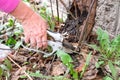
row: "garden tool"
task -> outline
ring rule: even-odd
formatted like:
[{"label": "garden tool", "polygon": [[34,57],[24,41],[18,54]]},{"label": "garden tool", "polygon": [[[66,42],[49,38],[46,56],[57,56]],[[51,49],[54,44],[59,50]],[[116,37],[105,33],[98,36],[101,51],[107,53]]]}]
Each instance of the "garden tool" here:
[{"label": "garden tool", "polygon": [[0,60],[4,59],[6,56],[12,53],[12,50],[10,49],[11,48],[5,45],[0,43]]},{"label": "garden tool", "polygon": [[53,49],[51,53],[44,55],[44,57],[46,57],[50,56],[58,50],[63,50],[65,52],[70,53],[74,53],[72,52],[78,53],[74,51],[75,49],[75,47],[71,46],[73,45],[65,41],[65,37],[66,39],[65,35],[67,34],[61,34],[57,32],[53,32],[49,30],[47,30],[48,35],[52,37],[54,40],[55,41],[48,40],[48,45],[52,47],[52,49]]},{"label": "garden tool", "polygon": [[[41,53],[45,54],[44,55],[44,57],[48,57],[52,55],[58,50],[63,50],[64,52],[71,53],[75,52],[76,54],[76,52],[72,50],[75,49],[72,45],[64,41],[65,37],[66,39],[65,35],[67,34],[61,34],[57,32],[54,32],[50,30],[47,30],[48,35],[54,39],[55,40],[48,40],[48,45],[52,47],[52,51],[53,52],[49,53],[43,51],[30,48],[26,47],[25,45],[21,44],[23,47],[24,48],[30,50],[28,51],[33,51]],[[11,53],[13,53],[11,52],[16,50],[17,49],[12,49],[9,47],[3,44],[0,44],[0,59],[3,58],[4,58]],[[21,40],[23,44],[23,37]]]},{"label": "garden tool", "polygon": [[[68,43],[65,41],[64,40],[66,37],[65,38],[66,34],[61,34],[57,32],[54,32],[50,30],[47,30],[47,34],[55,40],[48,40],[48,45],[52,48],[52,52],[50,53],[45,52],[41,50],[38,50],[30,48],[27,47],[22,44],[23,48],[28,49],[30,52],[30,50],[33,51],[44,54],[43,58],[44,57],[48,57],[53,55],[57,50],[61,50],[68,53],[74,53],[72,52],[76,53],[78,53],[74,51],[75,48],[69,43]],[[23,41],[23,40],[22,39],[22,41]]]}]

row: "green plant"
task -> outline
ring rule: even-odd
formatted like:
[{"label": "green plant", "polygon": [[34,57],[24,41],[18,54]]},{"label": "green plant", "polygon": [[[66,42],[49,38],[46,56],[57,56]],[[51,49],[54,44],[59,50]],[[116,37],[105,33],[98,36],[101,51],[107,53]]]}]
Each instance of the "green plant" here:
[{"label": "green plant", "polygon": [[59,19],[59,23],[60,21],[62,24],[63,20],[60,18],[57,17],[59,16],[55,16],[53,17],[49,10],[48,11],[46,6],[42,6],[44,7],[41,7],[39,12],[42,17],[46,20],[47,20],[47,21],[49,25],[51,30],[55,30],[54,29],[56,25],[56,23]]},{"label": "green plant", "polygon": [[25,2],[29,2],[31,0],[22,0]]},{"label": "green plant", "polygon": [[89,46],[98,51],[102,54],[101,55],[98,62],[97,61],[96,67],[98,68],[102,66],[109,65],[109,67],[111,71],[112,75],[111,78],[115,80],[119,80],[118,79],[117,71],[115,65],[119,65],[114,63],[116,63],[116,61],[120,61],[120,35],[116,36],[114,39],[110,40],[109,36],[107,32],[108,31],[105,31],[100,28],[97,30],[97,35],[98,35],[97,39],[99,42],[99,44],[97,45],[91,45],[93,44],[89,45]]},{"label": "green plant", "polygon": [[[46,76],[40,73],[40,71],[32,72],[28,71],[27,73],[32,77],[43,79],[52,80],[71,80],[63,77],[65,76],[53,76],[55,77],[50,76]],[[19,77],[23,79],[27,78],[24,74],[23,76],[21,76]]]},{"label": "green plant", "polygon": [[10,61],[7,59],[6,59],[3,64],[0,65],[0,80],[4,78],[1,77],[4,77],[8,80],[10,76],[10,71],[12,70],[12,66]]},{"label": "green plant", "polygon": [[54,30],[55,26],[55,23],[52,17],[51,15],[50,17],[50,13],[47,11],[46,6],[42,6],[44,7],[41,7],[39,12],[42,17],[46,20],[47,20],[47,21],[49,25],[51,30]]},{"label": "green plant", "polygon": [[6,45],[10,46],[14,46],[16,44],[16,40],[12,37],[11,37],[7,39],[6,44]]},{"label": "green plant", "polygon": [[71,55],[69,55],[63,51],[59,50],[56,52],[56,53],[59,58],[60,56],[62,63],[63,61],[64,66],[65,64],[69,70],[71,75],[72,75],[75,80],[78,80],[78,74],[74,69],[74,65],[72,63],[73,61],[71,57],[69,56]]},{"label": "green plant", "polygon": [[87,57],[86,62],[84,66],[80,75],[80,78],[82,78],[82,77],[85,72],[87,67],[88,67],[91,57],[92,52],[91,51]]},{"label": "green plant", "polygon": [[119,55],[120,51],[120,48],[119,50],[120,46],[120,35],[119,35],[113,39],[111,40],[110,41],[108,33],[100,28],[97,30],[98,39],[97,37],[97,39],[99,42],[99,46],[95,45],[88,45],[90,46],[101,53],[104,58],[110,60],[114,60],[118,59],[119,61],[120,53]]}]

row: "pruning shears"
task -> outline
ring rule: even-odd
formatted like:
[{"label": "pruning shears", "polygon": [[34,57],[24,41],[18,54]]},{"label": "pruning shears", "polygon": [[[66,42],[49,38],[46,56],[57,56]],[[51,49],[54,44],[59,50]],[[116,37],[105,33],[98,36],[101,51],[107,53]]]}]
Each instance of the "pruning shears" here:
[{"label": "pruning shears", "polygon": [[[53,52],[49,53],[39,50],[32,49],[27,47],[22,44],[23,48],[37,52],[42,53],[45,55],[42,57],[48,57],[54,54],[57,50],[61,50],[68,53],[74,53],[72,52],[76,53],[78,52],[74,51],[75,47],[74,48],[71,44],[64,42],[64,39],[67,37],[64,37],[68,34],[62,34],[58,32],[54,32],[50,30],[47,30],[47,34],[55,40],[49,40],[47,41],[49,46],[52,47],[52,51]],[[23,40],[22,39],[22,41],[23,41]]]},{"label": "pruning shears", "polygon": [[43,56],[46,57],[50,56],[58,50],[61,49],[59,50],[63,50],[63,45],[62,44],[64,37],[63,35],[57,32],[52,32],[54,31],[47,30],[47,34],[53,38],[54,40],[55,41],[49,40],[48,41],[48,45],[52,47],[52,52],[45,55]]},{"label": "pruning shears", "polygon": [[68,34],[62,34],[58,32],[54,32],[49,30],[47,30],[48,35],[52,37],[54,40],[55,41],[48,40],[48,45],[52,47],[53,51],[50,53],[44,56],[47,57],[45,56],[50,56],[58,50],[63,50],[65,52],[70,53],[74,53],[72,52],[78,53],[73,50],[75,50],[75,46],[74,48],[70,43],[65,42],[64,39],[68,37],[64,37]]},{"label": "pruning shears", "polygon": [[[66,39],[65,35],[67,34],[62,34],[58,32],[54,32],[50,30],[47,30],[47,34],[55,40],[48,40],[48,45],[52,47],[52,51],[53,52],[49,53],[43,51],[30,48],[27,47],[22,44],[21,44],[23,47],[24,48],[32,51],[39,52],[44,54],[44,57],[48,57],[52,55],[58,50],[63,50],[65,52],[69,52],[69,53],[74,51],[72,49],[74,49],[73,45],[71,49],[68,49],[70,48],[66,49],[66,48],[67,47],[63,46],[67,44],[65,43],[64,42],[65,37]],[[4,53],[8,53],[13,52],[11,51],[16,49],[11,49],[11,48],[3,44],[0,44],[0,52],[3,52],[0,54]],[[9,54],[2,54],[4,55],[0,55],[0,58],[3,57],[7,56]],[[23,39],[20,40],[23,41]]]}]

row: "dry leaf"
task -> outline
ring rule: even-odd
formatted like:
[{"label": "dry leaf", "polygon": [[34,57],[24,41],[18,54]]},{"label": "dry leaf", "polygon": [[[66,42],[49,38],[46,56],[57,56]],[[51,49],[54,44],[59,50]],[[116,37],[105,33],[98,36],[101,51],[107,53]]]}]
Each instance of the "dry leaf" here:
[{"label": "dry leaf", "polygon": [[60,62],[56,62],[53,64],[52,71],[51,75],[57,76],[65,73],[66,69],[64,65]]}]

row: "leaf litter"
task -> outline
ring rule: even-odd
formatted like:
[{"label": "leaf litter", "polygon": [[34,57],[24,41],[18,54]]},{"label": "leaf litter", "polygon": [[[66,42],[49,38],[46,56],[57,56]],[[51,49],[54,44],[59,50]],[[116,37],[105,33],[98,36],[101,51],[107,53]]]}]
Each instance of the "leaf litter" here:
[{"label": "leaf litter", "polygon": [[[26,77],[24,73],[24,71],[28,72],[36,73],[33,77],[33,74],[31,74],[32,79],[35,80],[46,80],[42,78],[41,74],[45,76],[54,76],[52,77],[59,76],[65,76],[67,78],[71,79],[72,76],[71,76],[68,72],[66,76],[66,74],[67,68],[56,55],[45,58],[42,56],[44,55],[33,51],[31,51],[24,49],[20,46],[20,48],[13,54],[12,58],[17,64],[21,66],[21,68],[17,67],[13,62],[12,65],[11,77],[8,78],[11,80],[28,80],[30,79]],[[98,52],[92,49],[85,44],[83,44],[82,48],[81,46],[81,50],[78,55],[77,53],[68,54],[72,57],[73,61],[72,64],[74,64],[74,70],[75,70],[79,73],[81,73],[82,72],[84,68],[86,68],[84,72],[81,80],[102,80],[102,79],[104,76],[102,70],[97,69],[95,65],[95,64],[98,60],[99,54]],[[89,43],[95,43],[96,45],[97,41],[96,34],[91,34],[89,39]],[[69,40],[67,41],[71,41],[68,43],[74,44],[72,45],[76,46],[79,44],[75,41],[78,40],[78,37],[76,40],[76,37],[74,36],[69,36],[71,37],[75,37],[75,40],[70,40],[74,38],[72,38]],[[87,56],[89,56],[89,52],[92,51],[91,57],[89,61],[89,65],[88,63],[86,67],[86,64]],[[9,35],[5,35],[6,37],[0,39],[4,41],[0,41],[3,43],[5,43],[4,39],[5,40],[7,40],[8,36]],[[37,72],[39,75],[39,77],[34,77],[37,76]],[[18,36],[21,37],[19,36],[24,35],[22,34]],[[3,22],[7,22],[9,21],[5,21]],[[40,75],[39,72],[36,71],[40,71]],[[109,69],[110,68],[105,68],[108,69]],[[76,24],[75,22],[74,24]],[[106,70],[108,71],[110,70]],[[50,79],[52,80],[52,78]]]}]

